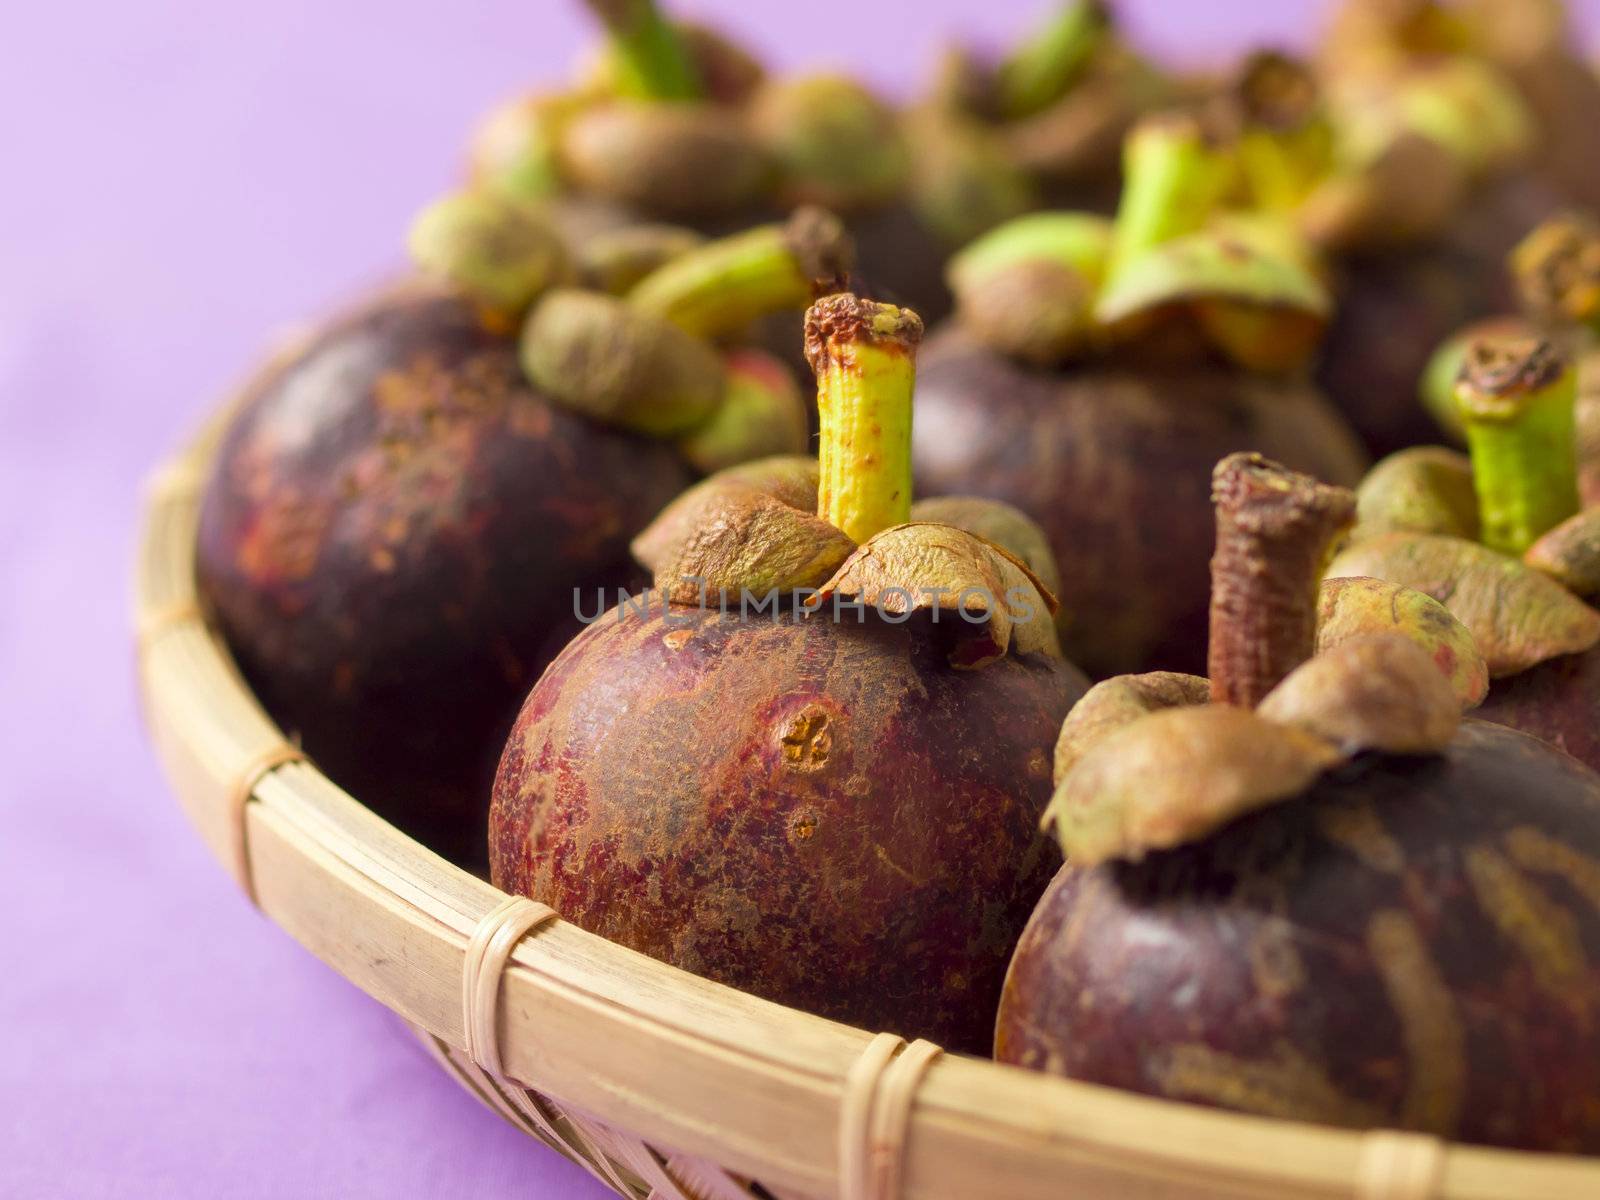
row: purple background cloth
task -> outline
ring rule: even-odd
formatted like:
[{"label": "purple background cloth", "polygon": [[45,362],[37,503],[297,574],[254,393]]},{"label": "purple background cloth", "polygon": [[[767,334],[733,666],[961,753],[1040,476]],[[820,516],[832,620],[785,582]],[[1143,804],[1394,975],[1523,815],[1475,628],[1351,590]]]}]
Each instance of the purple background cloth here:
[{"label": "purple background cloth", "polygon": [[[0,932],[8,965],[0,990],[0,1196],[599,1197],[598,1185],[481,1109],[425,1057],[393,1018],[252,912],[186,826],[145,744],[135,710],[127,594],[141,479],[242,374],[274,330],[326,309],[396,264],[407,218],[452,180],[464,131],[487,105],[535,81],[555,79],[591,39],[574,3],[312,1],[219,5],[183,0],[83,3],[12,5],[0,27],[0,759]],[[1051,0],[807,1],[786,18],[769,2],[683,0],[681,12],[720,19],[779,64],[859,68],[884,87],[904,91],[925,74],[942,37],[957,30],[1000,42],[1037,20]],[[1147,46],[1193,59],[1219,55],[1245,41],[1303,42],[1323,6],[1318,0],[1195,3],[1127,0],[1122,7]],[[1592,29],[1600,0],[1583,2]]]}]

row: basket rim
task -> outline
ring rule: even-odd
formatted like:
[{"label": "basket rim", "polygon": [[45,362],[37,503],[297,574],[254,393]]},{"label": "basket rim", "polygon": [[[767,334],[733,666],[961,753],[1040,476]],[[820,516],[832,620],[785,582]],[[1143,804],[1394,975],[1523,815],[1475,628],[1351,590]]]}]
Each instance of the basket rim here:
[{"label": "basket rim", "polygon": [[[202,609],[193,578],[199,499],[230,403],[147,481],[134,591],[137,669],[144,718],[170,784],[208,847],[225,863],[250,871],[259,909],[342,975],[445,1046],[466,1046],[459,994],[468,938],[505,894],[407,838],[301,759],[261,764],[286,741],[252,696]],[[835,1196],[840,1186],[836,1136],[847,1073],[873,1034],[768,1002],[678,970],[556,920],[516,945],[502,978],[500,1046],[508,1076],[649,1140],[738,1170],[783,1196]],[[1129,1197],[1172,1189],[1195,1198],[1373,1197],[1368,1154],[1375,1134],[1224,1112],[1080,1083],[975,1058],[945,1054],[927,1071],[912,1109],[902,1172],[902,1195],[921,1200],[993,1195],[1042,1200],[1075,1186],[1085,1196]],[[1507,1151],[1446,1142],[1431,1196],[1446,1200],[1574,1200],[1600,1194],[1600,1158]]]}]

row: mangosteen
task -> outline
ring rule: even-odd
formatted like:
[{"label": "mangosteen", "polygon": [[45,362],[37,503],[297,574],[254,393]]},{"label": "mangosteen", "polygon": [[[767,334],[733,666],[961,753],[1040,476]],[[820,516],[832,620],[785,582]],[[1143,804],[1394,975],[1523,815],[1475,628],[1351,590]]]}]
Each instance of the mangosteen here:
[{"label": "mangosteen", "polygon": [[[746,281],[768,281],[760,295],[737,293],[761,312],[790,296],[772,283],[797,271],[784,228],[772,227],[674,259],[680,274],[651,288],[663,315],[603,294],[560,285],[572,271],[559,236],[531,211],[487,194],[466,193],[431,206],[412,228],[411,249],[424,274],[334,322],[254,382],[223,437],[202,503],[198,545],[199,584],[239,665],[268,710],[334,780],[432,847],[462,862],[481,862],[484,798],[517,705],[548,660],[576,630],[574,589],[630,580],[629,540],[701,470],[806,447],[805,405],[784,366],[748,348],[721,352],[675,323],[689,307],[704,314],[730,261],[758,262]],[[517,325],[533,305],[519,348]]]},{"label": "mangosteen", "polygon": [[1518,243],[1509,256],[1508,282],[1520,310],[1474,321],[1443,340],[1430,357],[1420,388],[1422,403],[1439,430],[1458,445],[1466,442],[1465,424],[1456,404],[1456,384],[1469,347],[1481,339],[1541,335],[1549,338],[1575,359],[1578,371],[1576,413],[1579,499],[1585,506],[1600,504],[1600,299],[1600,225],[1591,214],[1573,211],[1543,221]]},{"label": "mangosteen", "polygon": [[1457,406],[1472,457],[1441,447],[1405,451],[1379,464],[1361,487],[1362,519],[1352,544],[1331,563],[1330,574],[1380,577],[1421,590],[1441,600],[1472,632],[1495,679],[1480,716],[1542,738],[1600,770],[1600,613],[1584,602],[1600,596],[1600,507],[1580,510],[1576,451],[1575,374],[1571,361],[1555,342],[1526,331],[1478,338],[1468,345],[1456,388]]},{"label": "mangosteen", "polygon": [[[963,129],[988,139],[998,160],[1021,181],[991,193],[997,198],[1036,189],[1039,201],[1048,206],[1103,211],[1114,209],[1119,189],[1121,143],[1137,117],[1174,98],[1175,84],[1129,46],[1109,5],[1102,0],[1070,0],[1058,6],[1048,22],[1002,57],[990,56],[966,47],[952,48],[944,57],[922,114],[943,117],[945,129]],[[960,245],[1017,211],[993,212],[986,224],[977,217],[987,208],[982,206],[937,206],[941,221]]]},{"label": "mangosteen", "polygon": [[[1319,217],[1345,230],[1328,229],[1330,246],[1339,257],[1341,301],[1320,378],[1377,455],[1437,439],[1410,399],[1434,344],[1466,323],[1505,310],[1512,299],[1501,269],[1504,256],[1526,228],[1587,194],[1581,178],[1558,164],[1575,156],[1554,143],[1565,139],[1526,87],[1528,50],[1512,50],[1510,35],[1489,34],[1478,19],[1492,7],[1531,13],[1545,5],[1478,5],[1472,14],[1424,0],[1376,4],[1360,0],[1350,6],[1324,57],[1324,78],[1357,182],[1346,185],[1365,219]],[[1593,172],[1592,102],[1580,107],[1586,171]]]},{"label": "mangosteen", "polygon": [[491,877],[503,890],[540,899],[589,932],[753,994],[863,1027],[928,1037],[953,1050],[984,1052],[1009,949],[1058,860],[1037,826],[1050,785],[1043,744],[1087,683],[1060,655],[1047,590],[1027,558],[1048,574],[1043,536],[1015,511],[976,500],[923,512],[911,506],[910,433],[914,350],[923,327],[911,311],[839,293],[809,311],[806,349],[818,377],[821,459],[777,458],[730,469],[690,489],[634,542],[657,585],[596,619],[558,655],[528,696],[506,747],[495,783],[489,830]]},{"label": "mangosteen", "polygon": [[[581,256],[590,238],[615,236],[631,226],[667,224],[714,236],[782,216],[800,204],[824,204],[844,217],[862,250],[862,275],[883,292],[937,313],[949,303],[938,268],[945,251],[907,199],[912,157],[898,115],[889,104],[853,78],[833,73],[770,77],[752,55],[715,30],[669,20],[652,0],[592,0],[587,4],[608,34],[604,51],[587,77],[570,91],[521,96],[489,113],[471,142],[470,167],[474,181],[535,203],[552,215]],[[768,344],[787,349],[801,344],[797,322],[773,319]]]},{"label": "mangosteen", "polygon": [[1469,58],[1492,64],[1516,89],[1529,115],[1533,133],[1530,166],[1571,202],[1600,207],[1600,164],[1592,115],[1600,105],[1600,80],[1584,57],[1582,41],[1566,5],[1556,0],[1473,0],[1467,3],[1441,3],[1437,0],[1346,0],[1329,32],[1324,55],[1330,72],[1381,74],[1451,58]]},{"label": "mangosteen", "polygon": [[1332,303],[1303,243],[1272,216],[1216,212],[1238,181],[1238,141],[1191,110],[1144,118],[1128,142],[1124,200],[1114,223],[1086,213],[1045,213],[1019,218],[970,245],[949,266],[958,306],[954,323],[931,338],[920,370],[915,448],[918,482],[927,493],[977,493],[1013,503],[1044,527],[1062,572],[1068,655],[1096,675],[1147,666],[1197,667],[1203,641],[1207,586],[1205,501],[1212,465],[1227,452],[1255,448],[1340,482],[1356,482],[1366,461],[1353,436],[1303,373]]},{"label": "mangosteen", "polygon": [[1357,1128],[1398,1128],[1460,1141],[1533,1151],[1600,1153],[1600,910],[1600,776],[1532,737],[1461,716],[1462,701],[1430,655],[1396,632],[1358,635],[1313,655],[1317,573],[1331,539],[1352,514],[1353,496],[1242,455],[1219,466],[1210,677],[1132,675],[1093,688],[1064,723],[1057,749],[1058,786],[1047,815],[1068,859],[1028,923],[1007,976],[994,1045],[1001,1061],[1159,1097],[1259,1115]]}]

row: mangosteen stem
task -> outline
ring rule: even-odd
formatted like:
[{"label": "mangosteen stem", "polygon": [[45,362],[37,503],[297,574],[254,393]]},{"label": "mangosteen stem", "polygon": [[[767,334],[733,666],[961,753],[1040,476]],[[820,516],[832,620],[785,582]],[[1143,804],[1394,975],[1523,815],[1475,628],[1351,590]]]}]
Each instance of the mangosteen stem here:
[{"label": "mangosteen stem", "polygon": [[695,64],[678,33],[664,17],[653,0],[585,0],[586,5],[608,32],[616,62],[618,88],[624,94],[639,99],[677,101],[699,99],[703,93],[702,82]]},{"label": "mangosteen stem", "polygon": [[1255,454],[1238,453],[1221,460],[1213,474],[1212,496],[1216,512],[1216,547],[1212,562],[1209,662],[1212,701],[1253,709],[1284,677],[1314,654],[1319,583],[1337,537],[1354,522],[1356,496],[1349,489],[1325,485]]},{"label": "mangosteen stem", "polygon": [[819,300],[806,314],[805,352],[817,379],[820,424],[818,514],[859,544],[876,533],[909,520],[912,486],[910,447],[916,348],[924,331],[920,317],[910,310],[841,293]]},{"label": "mangosteen stem", "polygon": [[1570,214],[1549,219],[1533,230],[1511,254],[1511,269],[1523,305],[1534,317],[1561,326],[1576,324],[1600,333],[1600,223],[1584,215]]},{"label": "mangosteen stem", "polygon": [[1232,92],[1243,126],[1239,147],[1240,167],[1256,203],[1275,212],[1296,210],[1329,173],[1333,148],[1332,129],[1322,105],[1319,85],[1306,63],[1275,52],[1259,52],[1248,59]]},{"label": "mangosteen stem", "polygon": [[854,259],[854,244],[840,220],[827,210],[807,206],[796,211],[786,223],[763,226],[708,243],[668,261],[640,281],[628,294],[630,304],[666,319],[698,337],[716,338],[738,331],[756,319],[776,311],[805,308],[815,296],[843,288]]},{"label": "mangosteen stem", "polygon": [[1576,374],[1570,362],[1550,341],[1536,337],[1507,336],[1478,338],[1468,348],[1455,391],[1456,406],[1465,424],[1485,546],[1520,557],[1538,537],[1579,510],[1576,476]]},{"label": "mangosteen stem", "polygon": [[1124,145],[1124,186],[1114,225],[1111,267],[1113,275],[1146,250],[1204,227],[1233,181],[1235,166],[1232,150],[1222,133],[1191,111],[1176,110],[1145,117],[1130,133]]},{"label": "mangosteen stem", "polygon": [[1019,119],[1043,110],[1064,96],[1085,69],[1111,29],[1112,17],[1102,0],[1068,0],[1049,23],[1022,43],[998,68],[996,76],[996,97],[999,114],[1006,119]]}]

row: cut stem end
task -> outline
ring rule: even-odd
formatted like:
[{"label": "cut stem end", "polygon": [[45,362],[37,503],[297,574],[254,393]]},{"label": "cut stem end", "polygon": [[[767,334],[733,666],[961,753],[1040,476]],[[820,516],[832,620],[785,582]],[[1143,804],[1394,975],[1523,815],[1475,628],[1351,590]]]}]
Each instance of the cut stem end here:
[{"label": "cut stem end", "polygon": [[920,317],[910,310],[841,293],[820,300],[807,312],[805,351],[817,379],[820,427],[818,515],[860,544],[876,533],[909,520],[912,487],[910,444],[916,348],[924,331]]},{"label": "cut stem end", "polygon": [[1578,510],[1576,426],[1576,374],[1570,362],[1547,340],[1535,337],[1492,337],[1475,340],[1469,347],[1456,385],[1455,402],[1465,425],[1471,455],[1484,544],[1503,553],[1520,556],[1544,533]]},{"label": "cut stem end", "polygon": [[1255,454],[1240,453],[1221,460],[1213,474],[1213,494],[1216,513],[1216,548],[1212,563],[1209,663],[1212,700],[1253,709],[1280,681],[1314,653],[1319,583],[1335,541],[1355,520],[1355,494],[1348,489],[1324,485]]}]

